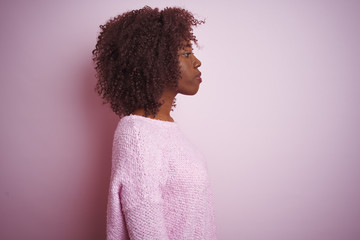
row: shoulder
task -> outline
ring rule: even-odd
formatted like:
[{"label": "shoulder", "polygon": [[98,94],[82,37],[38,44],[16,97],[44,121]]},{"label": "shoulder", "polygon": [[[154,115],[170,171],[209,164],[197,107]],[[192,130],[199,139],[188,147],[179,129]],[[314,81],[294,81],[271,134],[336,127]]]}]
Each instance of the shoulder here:
[{"label": "shoulder", "polygon": [[114,141],[115,140],[122,142],[131,143],[142,142],[146,140],[151,133],[151,131],[152,127],[142,118],[137,116],[131,115],[121,118],[120,120],[115,131],[114,137]]},{"label": "shoulder", "polygon": [[121,171],[124,179],[132,179],[137,176],[141,175],[145,172],[150,173],[155,173],[164,171],[164,159],[161,153],[162,149],[161,145],[164,145],[165,139],[161,131],[162,128],[155,123],[144,117],[130,115],[122,118],[119,122],[114,134],[113,151],[112,155],[113,163],[113,172]]},{"label": "shoulder", "polygon": [[176,134],[179,129],[177,123],[153,119],[141,116],[135,115],[129,115],[120,119],[117,128],[115,132],[115,136],[130,138],[133,140],[149,142],[160,141],[166,139],[170,135]]},{"label": "shoulder", "polygon": [[121,118],[118,124],[114,134],[114,139],[113,146],[116,150],[116,148],[121,148],[125,150],[133,149],[139,146],[140,146],[139,141],[143,141],[144,136],[147,134],[144,127],[137,119],[132,117],[133,116],[126,116],[122,118]]},{"label": "shoulder", "polygon": [[154,151],[164,144],[165,144],[170,135],[173,135],[174,131],[176,131],[176,124],[168,122],[156,120],[136,115],[129,115],[121,118],[115,131],[114,135],[113,150],[119,149],[123,152],[135,151],[143,154],[149,151]]}]

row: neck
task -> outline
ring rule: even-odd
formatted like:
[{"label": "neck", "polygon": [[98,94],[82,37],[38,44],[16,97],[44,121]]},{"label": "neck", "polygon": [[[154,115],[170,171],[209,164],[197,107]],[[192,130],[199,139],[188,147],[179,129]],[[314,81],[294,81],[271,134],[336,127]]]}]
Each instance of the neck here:
[{"label": "neck", "polygon": [[[160,120],[174,122],[174,121],[170,114],[173,104],[176,94],[176,92],[171,90],[165,90],[159,101],[159,102],[163,104],[159,107],[159,110],[156,115],[151,115],[147,116],[147,117]],[[137,109],[131,114],[145,116],[145,112],[144,109]]]}]

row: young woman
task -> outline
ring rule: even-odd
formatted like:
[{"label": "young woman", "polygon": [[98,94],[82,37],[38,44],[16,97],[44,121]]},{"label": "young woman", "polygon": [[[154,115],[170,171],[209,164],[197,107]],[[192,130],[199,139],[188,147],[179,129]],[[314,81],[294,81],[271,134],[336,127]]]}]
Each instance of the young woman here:
[{"label": "young woman", "polygon": [[96,89],[106,103],[110,103],[112,110],[121,117],[114,136],[112,168],[107,215],[107,239],[183,239],[216,239],[216,233],[211,190],[205,160],[202,155],[186,138],[170,114],[177,94],[193,95],[197,93],[201,81],[201,74],[199,70],[201,63],[192,53],[192,43],[196,44],[197,40],[192,31],[192,27],[203,23],[186,10],[179,8],[166,8],[162,10],[145,7],[139,10],[127,12],[112,19],[102,26],[96,47],[93,52],[98,78]]}]

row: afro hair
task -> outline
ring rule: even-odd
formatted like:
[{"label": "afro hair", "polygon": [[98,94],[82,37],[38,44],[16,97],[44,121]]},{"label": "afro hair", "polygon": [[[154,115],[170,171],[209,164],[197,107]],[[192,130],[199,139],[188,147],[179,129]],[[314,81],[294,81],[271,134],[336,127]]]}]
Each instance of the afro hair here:
[{"label": "afro hair", "polygon": [[177,83],[180,77],[180,70],[178,56],[178,52],[183,46],[184,41],[192,42],[197,45],[197,40],[193,33],[193,27],[205,22],[197,19],[187,10],[180,8],[174,7],[161,10],[145,6],[144,8],[127,12],[109,20],[106,24],[100,26],[101,31],[98,37],[96,46],[92,53],[98,80],[96,86],[96,91],[103,99],[105,103],[109,103],[113,111],[121,117],[129,115],[138,109],[144,109],[146,115],[155,115],[158,111],[161,104],[160,99],[166,87],[172,87],[177,88]]}]

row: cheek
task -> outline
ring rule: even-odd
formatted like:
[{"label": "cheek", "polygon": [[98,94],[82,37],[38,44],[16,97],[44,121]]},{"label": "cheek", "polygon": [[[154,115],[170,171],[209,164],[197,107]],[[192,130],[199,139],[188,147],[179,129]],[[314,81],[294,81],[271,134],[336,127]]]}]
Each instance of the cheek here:
[{"label": "cheek", "polygon": [[190,77],[191,73],[191,66],[188,64],[184,63],[180,65],[181,77],[184,79],[188,79]]},{"label": "cheek", "polygon": [[181,76],[182,78],[185,74],[186,72],[186,68],[185,65],[181,60],[180,62],[179,66],[180,64],[180,70]]}]

